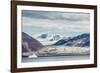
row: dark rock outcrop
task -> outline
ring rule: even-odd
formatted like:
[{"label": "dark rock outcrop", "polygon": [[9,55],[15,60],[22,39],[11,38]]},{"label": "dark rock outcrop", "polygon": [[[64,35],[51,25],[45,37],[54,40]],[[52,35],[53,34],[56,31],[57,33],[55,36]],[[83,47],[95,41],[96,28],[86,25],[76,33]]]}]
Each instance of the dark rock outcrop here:
[{"label": "dark rock outcrop", "polygon": [[44,47],[41,43],[32,37],[27,34],[23,32],[22,33],[22,52],[35,51],[36,51]]}]

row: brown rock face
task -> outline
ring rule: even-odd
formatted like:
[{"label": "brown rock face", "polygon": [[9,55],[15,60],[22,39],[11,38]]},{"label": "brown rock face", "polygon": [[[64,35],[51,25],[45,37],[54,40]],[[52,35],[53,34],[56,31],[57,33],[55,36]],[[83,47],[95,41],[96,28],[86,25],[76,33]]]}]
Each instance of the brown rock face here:
[{"label": "brown rock face", "polygon": [[40,42],[27,34],[23,32],[22,33],[22,51],[23,53],[26,52],[36,51],[44,47]]}]

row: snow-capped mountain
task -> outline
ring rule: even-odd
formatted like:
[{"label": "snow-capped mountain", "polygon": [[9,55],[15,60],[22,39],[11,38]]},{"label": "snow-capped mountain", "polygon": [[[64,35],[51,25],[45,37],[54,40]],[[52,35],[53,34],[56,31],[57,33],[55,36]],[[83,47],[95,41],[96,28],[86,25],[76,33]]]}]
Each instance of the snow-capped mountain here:
[{"label": "snow-capped mountain", "polygon": [[51,36],[47,34],[44,35],[44,33],[41,38],[40,36],[36,38],[32,37],[29,35],[23,32],[22,33],[22,56],[29,56],[37,58],[37,56],[52,56],[67,55],[87,55],[89,54],[89,50],[91,49],[88,49],[90,45],[90,34],[88,33],[86,33],[73,37],[66,38],[60,35],[55,35]]},{"label": "snow-capped mountain", "polygon": [[37,37],[37,38],[44,39],[48,38],[48,34],[42,34],[38,36]]},{"label": "snow-capped mountain", "polygon": [[82,47],[89,47],[90,45],[90,34],[89,33],[85,33],[80,35],[79,35],[75,37],[67,39],[62,39],[55,43],[54,45],[58,46],[59,45],[73,46]]},{"label": "snow-capped mountain", "polygon": [[44,45],[50,45],[56,43],[57,41],[62,39],[66,37],[63,36],[58,34],[42,34],[38,36],[37,37],[36,39],[42,43]]}]

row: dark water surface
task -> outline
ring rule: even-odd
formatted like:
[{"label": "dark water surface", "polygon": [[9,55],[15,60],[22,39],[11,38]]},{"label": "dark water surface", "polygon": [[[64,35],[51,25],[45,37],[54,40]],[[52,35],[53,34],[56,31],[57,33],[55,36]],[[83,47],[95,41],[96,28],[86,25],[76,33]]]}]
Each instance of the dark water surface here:
[{"label": "dark water surface", "polygon": [[22,57],[22,62],[42,62],[55,61],[67,61],[72,60],[70,61],[77,60],[89,60],[90,59],[90,55],[84,55],[80,56],[59,56],[45,57],[40,57],[34,58]]}]

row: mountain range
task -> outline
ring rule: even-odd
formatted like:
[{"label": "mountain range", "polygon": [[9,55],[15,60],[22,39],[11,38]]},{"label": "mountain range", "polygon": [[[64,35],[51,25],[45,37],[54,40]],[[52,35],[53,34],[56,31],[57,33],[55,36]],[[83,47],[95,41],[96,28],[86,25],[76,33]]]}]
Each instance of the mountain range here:
[{"label": "mountain range", "polygon": [[90,34],[89,33],[86,33],[79,35],[72,38],[66,39],[62,39],[58,41],[54,44],[53,45],[57,46],[61,45],[70,46],[83,47],[89,47],[90,45]]},{"label": "mountain range", "polygon": [[[84,47],[82,48],[86,47],[89,47],[90,45],[90,34],[89,33],[85,33],[74,37],[68,38],[59,38],[58,34],[56,37],[60,39],[48,40],[51,41],[51,42],[55,40],[57,41],[52,43],[49,42],[49,44],[50,44],[52,45],[47,45],[49,46],[42,44],[44,43],[40,43],[42,42],[37,39],[32,37],[26,33],[24,32],[22,32],[22,51],[23,55],[21,56],[29,56],[33,54],[34,53],[36,53],[41,56],[42,53],[44,57],[47,53],[48,56],[48,53],[54,53],[54,55],[56,51],[57,53],[55,54],[61,54],[61,51],[60,53],[59,48],[63,48],[60,50],[64,50],[65,47],[67,49],[65,49],[67,54],[68,50],[73,50],[68,47],[72,47],[70,48],[75,47],[82,47],[79,49],[82,50],[81,48]],[[43,37],[43,39],[46,38],[46,35],[43,35],[42,39]],[[56,46],[56,49],[52,47],[52,46]],[[48,43],[48,42],[49,41],[45,42],[46,43]],[[54,35],[53,39],[55,37]],[[61,45],[63,47],[60,47]],[[57,47],[58,45],[59,47]]]}]

